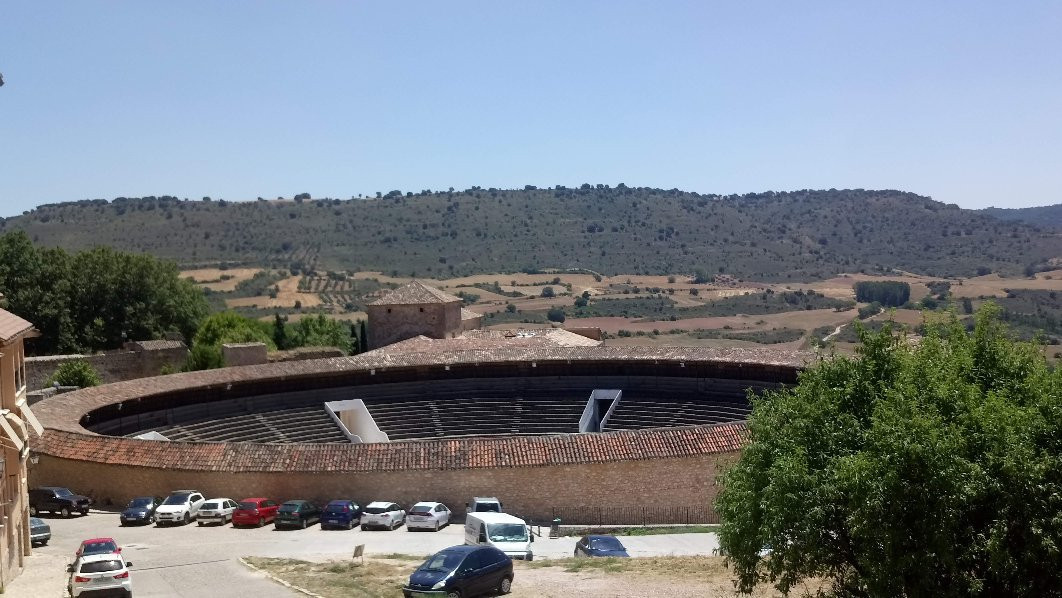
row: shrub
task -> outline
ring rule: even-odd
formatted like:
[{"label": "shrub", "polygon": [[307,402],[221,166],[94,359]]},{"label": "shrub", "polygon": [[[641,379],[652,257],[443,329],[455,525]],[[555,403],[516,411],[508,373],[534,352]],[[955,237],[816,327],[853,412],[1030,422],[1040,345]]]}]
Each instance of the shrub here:
[{"label": "shrub", "polygon": [[63,386],[90,387],[100,385],[102,381],[95,369],[86,361],[82,360],[75,360],[66,362],[60,365],[52,376],[48,381],[49,386],[56,384]]}]

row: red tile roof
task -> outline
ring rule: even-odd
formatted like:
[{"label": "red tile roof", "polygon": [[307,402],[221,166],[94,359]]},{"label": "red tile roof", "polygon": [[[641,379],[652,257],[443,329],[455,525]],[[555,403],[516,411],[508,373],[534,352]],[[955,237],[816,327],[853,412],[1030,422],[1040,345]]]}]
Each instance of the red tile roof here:
[{"label": "red tile roof", "polygon": [[742,446],[746,432],[744,423],[571,435],[456,438],[357,445],[217,443],[196,443],[144,440],[97,435],[81,426],[82,417],[97,408],[130,400],[152,400],[152,396],[180,390],[215,389],[246,382],[281,381],[347,372],[413,370],[457,364],[467,367],[518,362],[600,363],[618,360],[657,364],[676,363],[792,370],[802,368],[814,354],[768,349],[731,349],[599,346],[595,347],[528,347],[485,350],[390,354],[377,355],[375,351],[358,356],[244,366],[133,380],[79,390],[40,401],[33,408],[47,432],[34,446],[44,454],[76,460],[162,468],[240,472],[249,471],[371,471],[393,468],[420,469],[455,469],[533,466],[680,457],[736,451]]},{"label": "red tile roof", "polygon": [[26,320],[6,310],[0,309],[0,342],[7,343],[17,337],[28,333],[33,330],[33,325]]}]

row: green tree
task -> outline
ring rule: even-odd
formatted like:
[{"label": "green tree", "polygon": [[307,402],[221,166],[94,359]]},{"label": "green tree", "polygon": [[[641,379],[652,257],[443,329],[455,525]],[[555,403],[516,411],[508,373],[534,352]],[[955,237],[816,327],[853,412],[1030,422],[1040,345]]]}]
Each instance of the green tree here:
[{"label": "green tree", "polygon": [[998,317],[998,308],[992,305],[977,312],[975,329],[969,334],[957,317],[929,327],[916,348],[887,328],[873,335],[859,326],[862,343],[857,359],[838,357],[817,363],[801,374],[798,385],[754,399],[749,425],[749,442],[737,464],[725,474],[717,505],[723,520],[719,540],[738,576],[739,589],[746,592],[766,580],[785,593],[807,578],[827,579],[832,596],[1062,596],[1062,556],[1062,372],[1051,369],[1035,345],[1012,341]]},{"label": "green tree", "polygon": [[541,296],[545,298],[551,298],[555,296],[555,291],[552,286],[544,286],[541,291]]},{"label": "green tree", "polygon": [[566,318],[564,310],[559,308],[551,308],[547,313],[547,319],[554,322],[563,323]]},{"label": "green tree", "polygon": [[96,370],[85,360],[64,361],[46,383],[50,386],[56,383],[60,386],[65,386],[90,387],[100,385],[102,382],[100,377]]},{"label": "green tree", "polygon": [[324,347],[335,347],[339,348],[349,355],[353,352],[355,344],[350,332],[349,325],[321,314],[303,317],[295,323],[287,325],[291,347],[317,346]]},{"label": "green tree", "polygon": [[187,369],[192,370],[211,369],[223,366],[222,345],[228,343],[262,342],[271,350],[275,350],[276,346],[272,338],[272,325],[242,316],[234,312],[228,311],[214,314],[205,319],[196,334],[191,348]]},{"label": "green tree", "polygon": [[282,350],[290,348],[290,342],[287,331],[287,318],[278,313],[276,313],[274,318],[272,336],[275,345],[277,349]]}]

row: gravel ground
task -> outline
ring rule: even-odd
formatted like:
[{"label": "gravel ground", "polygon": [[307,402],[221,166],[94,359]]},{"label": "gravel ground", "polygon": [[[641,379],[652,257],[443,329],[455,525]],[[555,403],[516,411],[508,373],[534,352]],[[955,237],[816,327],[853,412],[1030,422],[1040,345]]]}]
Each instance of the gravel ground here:
[{"label": "gravel ground", "polygon": [[[123,546],[126,559],[133,562],[133,583],[136,597],[200,597],[263,598],[299,596],[239,564],[238,558],[244,556],[280,557],[319,561],[349,558],[357,544],[364,544],[367,556],[395,553],[426,555],[452,545],[463,543],[463,528],[459,523],[435,532],[407,532],[404,527],[394,531],[323,531],[317,525],[305,530],[275,531],[272,526],[238,530],[231,526],[119,527],[117,514],[93,510],[88,516],[69,519],[44,517],[52,528],[53,539],[47,546],[35,548],[22,574],[7,589],[5,596],[47,598],[64,596],[68,574],[64,571],[81,539],[102,536],[112,536]],[[676,534],[623,538],[632,556],[710,555],[718,545],[716,534]],[[537,559],[571,556],[577,537],[552,539],[537,537],[533,547]],[[523,572],[528,578],[542,578],[548,589],[551,575],[560,574],[569,583],[583,575],[592,587],[595,575],[566,573],[554,567]],[[533,595],[565,596],[559,587],[554,594],[547,592]],[[678,596],[683,594],[663,592],[658,595]],[[588,595],[602,595],[588,588]]]}]

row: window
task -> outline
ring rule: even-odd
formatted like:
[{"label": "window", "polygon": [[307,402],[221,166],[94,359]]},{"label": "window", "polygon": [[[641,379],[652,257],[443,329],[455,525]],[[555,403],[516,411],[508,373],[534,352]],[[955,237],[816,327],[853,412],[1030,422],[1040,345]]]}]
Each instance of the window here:
[{"label": "window", "polygon": [[103,560],[101,561],[96,561],[83,563],[80,569],[80,573],[98,573],[116,571],[123,569],[123,564],[121,560]]}]

